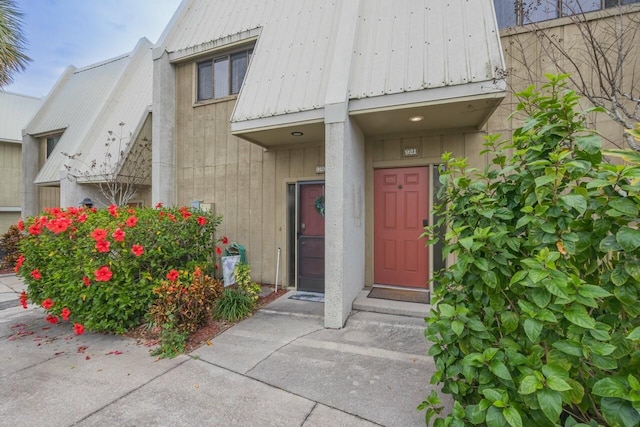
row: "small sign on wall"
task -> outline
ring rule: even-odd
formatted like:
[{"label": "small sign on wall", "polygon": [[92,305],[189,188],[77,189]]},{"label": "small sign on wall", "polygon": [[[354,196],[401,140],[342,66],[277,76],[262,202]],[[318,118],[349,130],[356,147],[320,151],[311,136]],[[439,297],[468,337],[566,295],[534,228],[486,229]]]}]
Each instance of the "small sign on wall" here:
[{"label": "small sign on wall", "polygon": [[316,170],[315,168],[316,174],[324,174],[325,172],[325,166],[316,166]]},{"label": "small sign on wall", "polygon": [[404,147],[403,150],[403,157],[417,157],[418,155],[418,148],[416,147]]}]

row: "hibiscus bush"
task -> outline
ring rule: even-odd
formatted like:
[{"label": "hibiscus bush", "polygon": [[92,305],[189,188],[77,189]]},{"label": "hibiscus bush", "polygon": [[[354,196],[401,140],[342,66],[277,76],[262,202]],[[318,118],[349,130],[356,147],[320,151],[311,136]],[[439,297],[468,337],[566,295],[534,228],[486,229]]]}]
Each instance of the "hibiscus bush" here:
[{"label": "hibiscus bush", "polygon": [[[599,137],[585,128],[586,114],[577,112],[578,95],[564,86],[565,76],[553,76],[541,93],[531,88],[519,94],[521,101],[516,110],[523,115],[523,126],[515,130],[511,141],[502,142],[496,137],[489,137],[485,146],[493,163],[483,171],[468,169],[466,160],[444,155],[441,179],[440,205],[434,208],[442,222],[426,229],[432,243],[436,242],[441,224],[446,226],[444,255],[454,254],[457,262],[435,275],[437,303],[427,319],[426,337],[433,343],[428,353],[435,358],[436,370],[430,381],[454,398],[453,411],[447,417],[434,420],[434,426],[599,426],[640,426],[640,228],[640,153],[627,150],[602,151]],[[425,410],[427,424],[443,408],[435,391],[419,407]],[[623,157],[627,163],[607,161],[602,154]]]},{"label": "hibiscus bush", "polygon": [[22,296],[23,306],[27,298],[45,308],[49,314],[48,320],[53,324],[59,319],[70,320],[89,330],[120,333],[140,324],[156,297],[153,290],[172,276],[174,270],[191,270],[196,266],[206,266],[205,273],[213,274],[221,249],[218,245],[221,240],[214,236],[222,217],[207,212],[193,211],[189,208],[119,208],[113,205],[106,209],[85,208],[49,209],[39,216],[17,223],[26,236],[20,243],[21,254],[16,263],[16,269],[28,285],[28,294]]}]

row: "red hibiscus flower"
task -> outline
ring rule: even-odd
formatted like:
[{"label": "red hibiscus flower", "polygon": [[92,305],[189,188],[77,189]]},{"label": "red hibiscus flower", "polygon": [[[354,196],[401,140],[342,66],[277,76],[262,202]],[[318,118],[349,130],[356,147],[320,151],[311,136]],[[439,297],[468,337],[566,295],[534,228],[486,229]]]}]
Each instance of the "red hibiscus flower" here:
[{"label": "red hibiscus flower", "polygon": [[23,308],[25,309],[29,308],[27,306],[27,302],[28,298],[27,293],[23,291],[20,295],[20,302]]},{"label": "red hibiscus flower", "polygon": [[87,218],[87,214],[84,212],[77,217],[77,222],[82,223],[84,223],[85,222]]},{"label": "red hibiscus flower", "polygon": [[101,282],[101,281],[106,282],[110,280],[113,274],[109,268],[108,266],[103,266],[97,270],[94,271],[94,273],[96,281]]},{"label": "red hibiscus flower", "polygon": [[26,258],[21,254],[18,258],[15,263],[14,270],[17,273],[22,266]]},{"label": "red hibiscus flower", "polygon": [[167,218],[168,217],[170,221],[174,222],[176,221],[176,217],[172,214],[168,213],[170,214],[167,214]]},{"label": "red hibiscus flower", "polygon": [[207,219],[205,217],[199,216],[197,217],[197,221],[200,226],[203,226],[207,223]]},{"label": "red hibiscus flower", "polygon": [[54,303],[50,298],[48,298],[44,300],[41,305],[45,310],[48,310],[53,307]]},{"label": "red hibiscus flower", "polygon": [[76,323],[74,325],[74,333],[77,335],[82,335],[84,332],[84,328],[82,324]]},{"label": "red hibiscus flower", "polygon": [[67,307],[64,307],[61,312],[61,316],[63,320],[68,321],[70,316],[71,312]]},{"label": "red hibiscus flower", "polygon": [[42,278],[42,276],[38,269],[33,269],[31,273],[32,278],[38,281]]},{"label": "red hibiscus flower", "polygon": [[40,226],[36,224],[31,224],[33,225],[29,226],[29,234],[33,235],[37,235],[41,234],[42,230]]},{"label": "red hibiscus flower", "polygon": [[90,286],[90,279],[86,276],[84,276],[82,280],[83,280],[84,286],[86,287]]},{"label": "red hibiscus flower", "polygon": [[22,219],[23,218],[20,218],[17,223],[17,227],[20,231],[24,231],[25,227],[24,223]]},{"label": "red hibiscus flower", "polygon": [[55,234],[59,234],[67,230],[67,228],[71,225],[72,221],[67,218],[58,218],[48,222],[46,226],[49,230]]},{"label": "red hibiscus flower", "polygon": [[138,221],[138,218],[134,216],[131,216],[126,220],[125,225],[127,227],[135,227]]},{"label": "red hibiscus flower", "polygon": [[96,241],[104,240],[107,236],[107,234],[106,230],[98,228],[97,228],[91,233],[91,237]]},{"label": "red hibiscus flower", "polygon": [[58,318],[55,316],[51,314],[49,314],[45,319],[48,323],[55,324],[59,323],[58,322]]},{"label": "red hibiscus flower", "polygon": [[107,209],[109,213],[112,217],[118,217],[118,213],[117,209],[118,209],[116,205],[111,204]]},{"label": "red hibiscus flower", "polygon": [[129,208],[128,210],[127,208],[127,212],[131,215],[133,215],[135,212],[133,208]]},{"label": "red hibiscus flower", "polygon": [[98,251],[102,253],[110,251],[109,250],[110,244],[108,241],[104,240],[101,240],[96,242],[95,247]]},{"label": "red hibiscus flower", "polygon": [[138,257],[142,255],[144,252],[144,247],[140,245],[133,245],[131,250],[134,255]]},{"label": "red hibiscus flower", "polygon": [[156,209],[159,209],[163,207],[163,203],[162,202],[158,202],[155,206]]},{"label": "red hibiscus flower", "polygon": [[174,269],[171,269],[167,274],[167,276],[166,276],[168,280],[172,281],[172,282],[177,280],[179,276],[179,272]]},{"label": "red hibiscus flower", "polygon": [[225,236],[223,236],[222,241],[222,243],[226,245],[229,242],[227,237]]},{"label": "red hibiscus flower", "polygon": [[121,242],[124,241],[125,236],[125,232],[123,231],[119,228],[118,227],[112,235],[115,241]]},{"label": "red hibiscus flower", "polygon": [[180,210],[180,212],[182,216],[184,219],[188,219],[192,214],[186,207],[181,207]]},{"label": "red hibiscus flower", "polygon": [[222,253],[222,251],[220,247],[216,246],[216,253],[219,255],[223,254]]}]

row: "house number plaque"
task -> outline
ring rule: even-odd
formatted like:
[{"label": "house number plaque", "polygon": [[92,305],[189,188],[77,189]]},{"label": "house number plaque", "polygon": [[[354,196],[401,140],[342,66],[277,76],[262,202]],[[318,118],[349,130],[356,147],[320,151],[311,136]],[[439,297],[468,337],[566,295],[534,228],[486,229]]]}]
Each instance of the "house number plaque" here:
[{"label": "house number plaque", "polygon": [[408,147],[403,149],[403,157],[417,157],[418,155],[418,149],[415,147]]}]

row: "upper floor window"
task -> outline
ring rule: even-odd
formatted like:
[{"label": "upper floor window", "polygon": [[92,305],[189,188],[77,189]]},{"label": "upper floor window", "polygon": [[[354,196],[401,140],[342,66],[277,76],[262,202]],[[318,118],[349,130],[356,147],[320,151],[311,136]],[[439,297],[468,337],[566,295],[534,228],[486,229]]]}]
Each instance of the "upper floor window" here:
[{"label": "upper floor window", "polygon": [[222,98],[231,95],[239,93],[244,78],[253,52],[253,48],[217,57],[197,64],[197,101]]},{"label": "upper floor window", "polygon": [[53,135],[46,137],[46,158],[48,158],[51,154],[59,141],[62,135],[63,134],[59,134],[57,135]]},{"label": "upper floor window", "polygon": [[616,6],[636,3],[640,2],[640,0],[494,0],[494,4],[499,28],[523,25],[558,18],[565,16],[574,15]]}]

